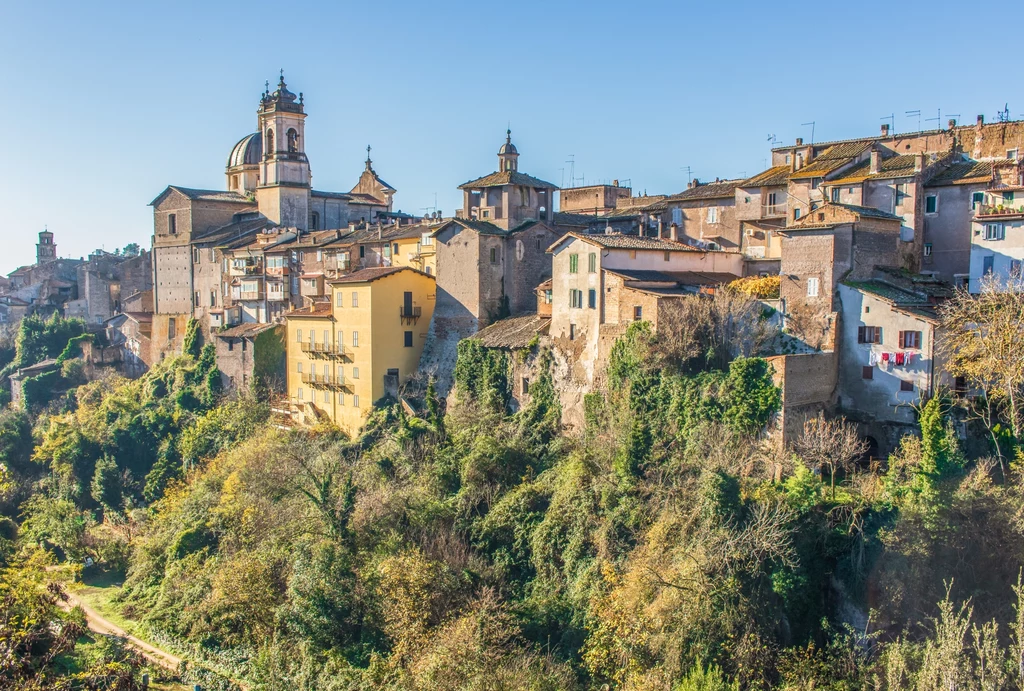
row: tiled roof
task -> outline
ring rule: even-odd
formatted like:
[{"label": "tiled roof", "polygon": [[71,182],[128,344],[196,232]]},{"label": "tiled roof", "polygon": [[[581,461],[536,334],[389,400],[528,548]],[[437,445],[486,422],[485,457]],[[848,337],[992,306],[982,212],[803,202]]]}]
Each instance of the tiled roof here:
[{"label": "tiled roof", "polygon": [[727,180],[707,183],[701,183],[678,194],[674,195],[668,197],[667,201],[684,201],[710,199],[725,198],[732,198],[735,194],[735,190],[743,180]]},{"label": "tiled roof", "polygon": [[894,214],[870,207],[847,204],[835,203],[834,202],[829,205],[849,210],[863,217],[902,221],[903,218]]},{"label": "tiled roof", "polygon": [[768,169],[750,178],[741,182],[738,186],[743,188],[750,187],[759,187],[782,186],[787,184],[790,173],[790,165],[780,165]]},{"label": "tiled roof", "polygon": [[481,234],[490,235],[508,235],[509,231],[503,229],[487,221],[482,221],[475,219],[469,219],[457,218],[449,221],[436,228],[432,234],[436,235],[451,223],[454,223],[475,231]]},{"label": "tiled roof", "polygon": [[187,188],[174,185],[170,185],[167,189],[156,198],[151,204],[155,204],[163,197],[167,190],[174,190],[193,200],[225,202],[254,205],[257,203],[243,195],[236,192]]},{"label": "tiled roof", "polygon": [[394,240],[420,238],[425,233],[431,233],[443,224],[437,223],[432,224],[426,223],[419,223],[417,224],[402,225],[398,226],[392,225],[389,230],[384,233],[383,238],[387,240]]},{"label": "tiled roof", "polygon": [[953,164],[932,178],[925,186],[940,186],[960,184],[967,184],[973,182],[985,182],[991,179],[992,173],[992,161],[967,161]]},{"label": "tiled roof", "polygon": [[718,285],[736,280],[740,277],[727,272],[671,271],[642,270],[638,269],[616,269],[605,269],[606,272],[620,276],[629,281],[648,283],[668,283],[674,285],[693,286]]},{"label": "tiled roof", "polygon": [[553,223],[557,225],[588,226],[607,217],[590,214],[583,214],[567,212],[557,212],[553,214]]},{"label": "tiled roof", "polygon": [[333,313],[331,303],[325,300],[313,302],[309,305],[286,312],[283,316],[286,318],[333,318]]},{"label": "tiled roof", "polygon": [[676,241],[630,235],[612,234],[586,234],[575,232],[570,232],[555,242],[548,250],[549,252],[562,243],[570,236],[599,246],[611,249],[646,250],[692,252],[706,253],[707,251]]},{"label": "tiled roof", "polygon": [[901,267],[876,266],[874,271],[884,275],[886,280],[900,286],[922,293],[934,298],[948,298],[953,296],[954,290],[952,285],[932,275],[913,273]]},{"label": "tiled roof", "polygon": [[353,283],[370,282],[394,274],[404,271],[409,271],[426,276],[428,275],[410,267],[400,266],[393,266],[389,267],[373,267],[360,270],[330,281],[331,284]]},{"label": "tiled roof", "polygon": [[860,182],[869,179],[887,179],[901,177],[911,177],[915,175],[915,155],[897,155],[881,160],[878,173],[870,173],[870,160],[866,160],[841,173],[840,177],[828,180],[829,184],[842,184]]},{"label": "tiled roof", "polygon": [[278,325],[274,323],[245,323],[214,333],[218,338],[253,338],[262,333],[270,329],[277,327]]},{"label": "tiled roof", "polygon": [[469,181],[459,186],[459,189],[501,186],[506,185],[519,185],[535,187],[542,187],[558,189],[555,185],[529,175],[515,171],[499,171],[477,179]]},{"label": "tiled roof", "polygon": [[[868,144],[880,141],[891,140],[899,140],[924,136],[948,134],[947,130],[938,129],[926,131],[893,133],[885,137],[877,136],[819,142],[815,142],[809,146],[815,147],[828,146],[832,146],[844,144]],[[799,146],[794,144],[774,147],[772,152],[783,152],[797,148],[802,148],[809,145],[806,144]],[[956,129],[974,129],[973,125],[969,126],[961,126]]]},{"label": "tiled roof", "polygon": [[275,225],[265,217],[260,216],[255,218],[235,222],[212,230],[202,235],[195,236],[195,241],[235,247],[251,242],[253,235],[264,228],[271,227]]},{"label": "tiled roof", "polygon": [[815,177],[823,177],[849,163],[855,158],[867,150],[870,144],[866,142],[850,142],[833,146],[820,153],[814,160],[790,175],[790,179],[803,179]]},{"label": "tiled roof", "polygon": [[926,298],[911,291],[905,290],[878,279],[870,279],[862,281],[844,281],[843,284],[855,289],[868,293],[885,300],[895,305],[923,305],[928,303]]},{"label": "tiled roof", "polygon": [[483,346],[491,348],[519,349],[528,347],[537,335],[545,331],[550,323],[550,317],[543,317],[536,314],[529,314],[521,316],[508,318],[495,322],[476,333],[473,337],[481,342]]}]

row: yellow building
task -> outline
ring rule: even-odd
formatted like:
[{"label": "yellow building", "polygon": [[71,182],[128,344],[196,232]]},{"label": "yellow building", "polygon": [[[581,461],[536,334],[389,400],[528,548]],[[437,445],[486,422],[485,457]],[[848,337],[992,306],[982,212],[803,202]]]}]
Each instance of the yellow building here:
[{"label": "yellow building", "polygon": [[378,267],[364,269],[331,281],[330,301],[320,301],[286,314],[287,334],[287,393],[303,421],[312,423],[317,415],[328,418],[353,437],[362,427],[375,402],[388,394],[397,395],[398,386],[415,374],[427,335],[435,302],[435,278],[409,267]]},{"label": "yellow building", "polygon": [[424,272],[432,276],[436,275],[436,255],[435,242],[432,233],[443,224],[435,224],[423,223],[395,228],[384,238],[390,243],[387,252],[393,266],[407,266]]}]

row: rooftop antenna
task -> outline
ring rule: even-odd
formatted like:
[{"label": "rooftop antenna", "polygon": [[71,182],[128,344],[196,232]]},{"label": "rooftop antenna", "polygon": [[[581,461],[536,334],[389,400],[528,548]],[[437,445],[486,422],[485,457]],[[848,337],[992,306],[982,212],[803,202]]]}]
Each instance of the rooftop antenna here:
[{"label": "rooftop antenna", "polygon": [[941,108],[937,108],[937,116],[934,118],[928,118],[924,120],[927,122],[935,121],[937,130],[941,125]]},{"label": "rooftop antenna", "polygon": [[692,171],[691,167],[688,165],[684,167],[679,168],[681,169],[679,170],[685,170],[687,174],[687,185],[689,185],[692,178]]},{"label": "rooftop antenna", "polygon": [[895,122],[894,113],[890,114],[890,115],[879,118],[884,121],[885,120],[890,120],[891,132],[893,134],[895,134]]},{"label": "rooftop antenna", "polygon": [[906,117],[917,117],[918,122],[917,131],[921,131],[921,112],[918,108],[918,110],[911,110],[905,111]]},{"label": "rooftop antenna", "polygon": [[1000,122],[1008,122],[1010,119],[1010,112],[1008,107],[1008,103],[1006,103],[1003,110],[1002,110],[997,113],[997,120]]},{"label": "rooftop antenna", "polygon": [[813,146],[814,141],[815,125],[815,120],[807,123],[802,123],[801,126],[811,126],[811,135],[810,142]]},{"label": "rooftop antenna", "polygon": [[565,169],[564,167],[559,169],[561,173],[561,183],[560,188],[564,188],[565,187],[564,183],[565,177],[564,175]]},{"label": "rooftop antenna", "polygon": [[778,140],[775,134],[770,134],[766,140],[771,142],[771,147],[774,148],[776,147]]},{"label": "rooftop antenna", "polygon": [[570,186],[574,185],[574,154],[569,154],[569,160],[564,162],[570,165]]},{"label": "rooftop antenna", "polygon": [[[947,114],[947,118],[953,120],[955,123],[961,116],[961,114]],[[941,122],[940,125],[941,127]]]}]

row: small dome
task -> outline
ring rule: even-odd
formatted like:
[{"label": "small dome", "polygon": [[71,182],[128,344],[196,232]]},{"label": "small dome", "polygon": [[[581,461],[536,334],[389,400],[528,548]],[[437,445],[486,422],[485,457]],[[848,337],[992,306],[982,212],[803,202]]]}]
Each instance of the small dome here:
[{"label": "small dome", "polygon": [[241,139],[233,148],[229,156],[227,167],[232,168],[245,165],[258,165],[262,157],[262,142],[259,133],[253,133]]},{"label": "small dome", "polygon": [[505,144],[503,144],[499,150],[498,155],[511,154],[518,154],[516,147],[511,143],[510,130],[508,130]]}]

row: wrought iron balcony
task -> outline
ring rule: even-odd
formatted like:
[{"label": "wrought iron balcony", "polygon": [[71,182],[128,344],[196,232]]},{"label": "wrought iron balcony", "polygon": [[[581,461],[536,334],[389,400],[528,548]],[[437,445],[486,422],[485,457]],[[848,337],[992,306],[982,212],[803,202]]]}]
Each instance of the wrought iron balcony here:
[{"label": "wrought iron balcony", "polygon": [[322,389],[342,391],[348,392],[351,391],[351,384],[349,380],[344,377],[328,374],[309,374],[305,373],[301,375],[302,383],[316,389]]},{"label": "wrought iron balcony", "polygon": [[346,346],[342,345],[302,342],[299,349],[304,353],[310,355],[315,358],[328,359],[332,359],[351,360],[351,352]]},{"label": "wrought iron balcony", "polygon": [[410,309],[405,306],[400,306],[400,317],[403,324],[409,323],[414,324],[420,317],[422,313],[422,307],[413,305]]}]

